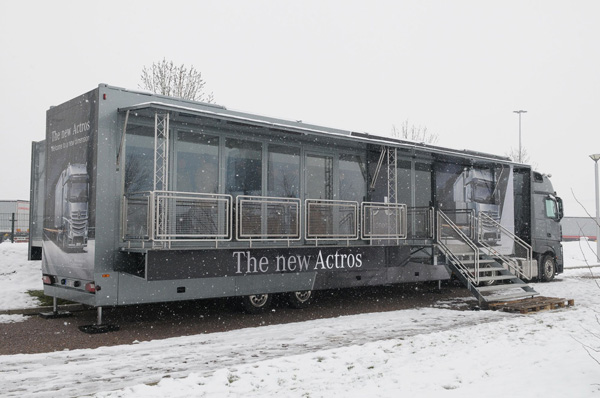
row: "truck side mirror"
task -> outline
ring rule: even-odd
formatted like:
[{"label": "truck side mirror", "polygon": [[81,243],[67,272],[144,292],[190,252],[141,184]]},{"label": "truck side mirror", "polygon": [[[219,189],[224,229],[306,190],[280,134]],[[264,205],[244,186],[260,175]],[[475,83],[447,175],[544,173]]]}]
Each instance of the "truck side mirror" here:
[{"label": "truck side mirror", "polygon": [[558,207],[558,211],[557,220],[559,221],[564,217],[563,202],[561,198],[560,197],[556,197]]}]

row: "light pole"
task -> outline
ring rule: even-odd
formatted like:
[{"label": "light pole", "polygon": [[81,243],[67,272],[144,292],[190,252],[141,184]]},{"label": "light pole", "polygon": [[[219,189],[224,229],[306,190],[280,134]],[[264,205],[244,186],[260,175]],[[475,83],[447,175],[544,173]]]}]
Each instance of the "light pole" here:
[{"label": "light pole", "polygon": [[593,154],[589,156],[595,163],[595,189],[596,211],[596,244],[597,242],[596,254],[598,263],[600,263],[600,200],[598,186],[599,182],[598,181],[598,160],[600,160],[600,154]]},{"label": "light pole", "polygon": [[519,159],[519,163],[522,163],[522,154],[521,135],[521,114],[523,113],[527,113],[527,111],[523,110],[512,111],[519,115]]}]

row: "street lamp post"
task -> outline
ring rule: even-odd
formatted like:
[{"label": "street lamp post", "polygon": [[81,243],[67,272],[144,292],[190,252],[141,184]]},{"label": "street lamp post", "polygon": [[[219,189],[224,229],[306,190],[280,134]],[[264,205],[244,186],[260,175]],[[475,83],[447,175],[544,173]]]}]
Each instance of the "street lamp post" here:
[{"label": "street lamp post", "polygon": [[519,160],[518,158],[519,163],[522,163],[522,154],[521,135],[521,114],[523,113],[527,113],[527,111],[523,110],[512,111],[519,115]]},{"label": "street lamp post", "polygon": [[593,154],[589,156],[595,163],[595,189],[596,211],[596,242],[597,246],[596,251],[596,255],[598,263],[600,263],[600,203],[598,175],[598,160],[600,160],[600,154]]}]

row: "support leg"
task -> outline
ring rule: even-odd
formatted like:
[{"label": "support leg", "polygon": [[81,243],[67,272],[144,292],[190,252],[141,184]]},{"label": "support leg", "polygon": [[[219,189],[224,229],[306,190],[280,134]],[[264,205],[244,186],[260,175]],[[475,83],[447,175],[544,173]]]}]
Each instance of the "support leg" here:
[{"label": "support leg", "polygon": [[53,295],[53,302],[52,311],[50,312],[43,312],[39,314],[42,317],[47,319],[58,318],[71,317],[72,313],[68,311],[60,311],[58,310],[57,297]]},{"label": "support leg", "polygon": [[119,327],[118,325],[106,324],[103,323],[103,307],[99,306],[96,310],[97,311],[96,318],[96,324],[90,325],[79,326],[80,331],[90,334],[95,334],[111,332],[118,331]]}]

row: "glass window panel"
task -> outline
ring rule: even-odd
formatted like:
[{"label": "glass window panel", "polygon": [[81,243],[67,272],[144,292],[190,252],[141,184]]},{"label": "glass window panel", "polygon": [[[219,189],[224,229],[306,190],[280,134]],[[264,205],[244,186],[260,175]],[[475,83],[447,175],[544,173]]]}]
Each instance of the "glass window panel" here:
[{"label": "glass window panel", "polygon": [[214,136],[190,132],[178,132],[177,136],[176,151],[175,190],[185,192],[212,193],[218,193],[219,170],[218,163],[219,138]]},{"label": "glass window panel", "polygon": [[362,202],[366,196],[366,177],[366,168],[364,160],[360,155],[341,154],[339,162],[339,199],[353,201]]},{"label": "glass window panel", "polygon": [[431,179],[432,169],[431,164],[415,162],[415,207],[429,207],[431,203],[432,197],[432,183]]},{"label": "glass window panel", "polygon": [[412,172],[411,170],[412,166],[410,160],[402,160],[398,159],[397,162],[397,203],[405,204],[409,207],[412,207],[411,188],[411,176]]},{"label": "glass window panel", "polygon": [[268,149],[268,196],[298,198],[299,193],[300,157],[300,150],[299,148],[270,145]]},{"label": "glass window panel", "polygon": [[545,199],[546,217],[554,219],[558,217],[557,216],[556,204],[554,200],[550,199]]},{"label": "glass window panel", "polygon": [[226,175],[226,192],[233,195],[262,195],[262,144],[254,142],[232,139],[226,139],[225,147]]},{"label": "glass window panel", "polygon": [[307,198],[314,199],[333,199],[333,181],[332,177],[333,165],[333,157],[322,155],[306,155],[306,190]]},{"label": "glass window panel", "polygon": [[125,154],[126,152],[125,162],[124,189],[125,193],[148,191],[152,190],[154,182],[153,178],[154,168],[154,127],[133,125],[128,127],[126,135]]}]

